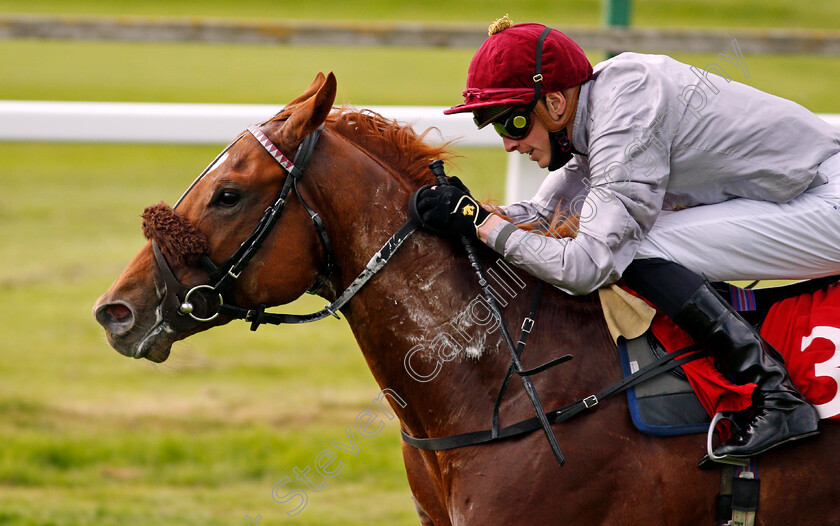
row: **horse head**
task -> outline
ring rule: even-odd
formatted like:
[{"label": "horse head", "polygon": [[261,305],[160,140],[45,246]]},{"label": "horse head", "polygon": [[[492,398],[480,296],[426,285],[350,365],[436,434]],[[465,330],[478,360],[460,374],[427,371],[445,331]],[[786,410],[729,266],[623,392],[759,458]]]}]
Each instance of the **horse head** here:
[{"label": "horse head", "polygon": [[[164,203],[148,207],[143,214],[143,230],[148,242],[94,306],[95,319],[104,327],[109,343],[123,355],[160,362],[167,359],[173,342],[230,320],[222,316],[212,318],[206,312],[214,310],[218,302],[211,281],[221,279],[213,275],[212,263],[226,262],[253,233],[267,209],[273,205],[290,174],[266,149],[254,134],[245,132],[232,142],[199,177],[173,209]],[[327,251],[312,225],[313,221],[295,188],[270,231],[225,294],[225,300],[246,307],[289,303],[328,277],[323,275]],[[332,108],[336,93],[336,78],[319,74],[309,88],[272,119],[260,125],[254,133],[261,134],[291,160],[303,140],[323,125]],[[177,309],[186,302],[183,295],[197,287],[188,300],[195,317]],[[309,175],[299,192],[316,192],[302,187],[307,184],[314,188],[316,175]],[[330,294],[328,285],[322,293]]]}]

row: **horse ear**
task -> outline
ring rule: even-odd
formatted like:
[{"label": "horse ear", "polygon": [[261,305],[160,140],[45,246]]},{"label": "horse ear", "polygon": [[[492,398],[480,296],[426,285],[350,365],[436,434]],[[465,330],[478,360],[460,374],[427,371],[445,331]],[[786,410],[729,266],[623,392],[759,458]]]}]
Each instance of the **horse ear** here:
[{"label": "horse ear", "polygon": [[281,128],[280,132],[283,143],[288,144],[294,144],[299,142],[307,135],[313,131],[324,122],[332,109],[336,97],[337,83],[334,75],[331,71],[326,77],[323,83],[315,94],[294,108],[291,115]]},{"label": "horse ear", "polygon": [[305,91],[286,105],[290,107],[295,105],[312,97],[317,91],[324,83],[326,78],[323,73],[324,72],[319,72],[313,81]]}]

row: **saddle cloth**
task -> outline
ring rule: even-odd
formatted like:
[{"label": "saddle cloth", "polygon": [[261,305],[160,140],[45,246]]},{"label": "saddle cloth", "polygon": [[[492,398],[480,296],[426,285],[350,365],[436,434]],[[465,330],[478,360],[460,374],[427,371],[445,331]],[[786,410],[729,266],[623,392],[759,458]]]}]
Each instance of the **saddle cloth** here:
[{"label": "saddle cloth", "polygon": [[776,303],[770,310],[761,329],[761,335],[783,355],[792,379],[806,398],[813,403],[822,419],[840,419],[840,284],[836,283],[827,287],[808,294],[802,294]]},{"label": "saddle cloth", "polygon": [[[627,390],[631,420],[635,427],[644,433],[657,436],[671,436],[694,433],[706,433],[710,422],[710,418],[688,381],[684,372],[679,368],[668,373],[662,374]],[[642,336],[628,340],[620,339],[618,343],[619,358],[624,376],[628,376],[656,360],[667,352],[649,331]]]},{"label": "saddle cloth", "polygon": [[[804,395],[814,403],[822,419],[840,419],[840,283],[779,301],[770,308],[761,328],[761,335],[782,354],[793,381]],[[656,435],[671,435],[707,431],[708,416],[720,411],[736,411],[750,407],[754,384],[734,385],[714,367],[713,358],[707,357],[685,364],[682,368],[688,383],[669,374],[644,383],[628,391],[633,423],[643,432]],[[658,342],[670,352],[692,345],[694,341],[666,317],[658,313],[652,321],[649,333],[637,338],[619,341],[619,352],[625,376],[654,359]],[[688,384],[696,396],[696,400],[688,395]],[[697,410],[697,403],[705,410],[705,418]],[[738,307],[737,296],[733,294],[733,302]]]}]

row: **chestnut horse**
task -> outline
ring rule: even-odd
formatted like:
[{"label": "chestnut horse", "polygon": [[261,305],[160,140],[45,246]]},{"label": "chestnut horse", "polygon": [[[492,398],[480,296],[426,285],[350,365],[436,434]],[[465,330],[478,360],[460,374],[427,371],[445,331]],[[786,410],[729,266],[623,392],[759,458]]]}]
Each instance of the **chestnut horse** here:
[{"label": "chestnut horse", "polygon": [[[555,460],[543,433],[538,431],[509,440],[436,452],[402,446],[408,479],[422,525],[538,525],[712,525],[720,472],[699,470],[695,465],[704,452],[704,437],[696,435],[658,439],[634,430],[624,395],[602,401],[588,413],[552,428],[569,462],[561,468]],[[354,280],[374,253],[408,220],[407,203],[413,190],[435,181],[426,165],[446,152],[423,142],[422,137],[375,114],[334,109],[335,77],[322,75],[282,112],[258,128],[290,159],[305,137],[326,124],[297,191],[289,194],[282,216],[223,300],[246,308],[287,304],[311,289],[331,302]],[[511,359],[497,328],[463,315],[482,292],[460,242],[418,231],[406,240],[385,266],[341,309],[378,384],[397,396],[388,397],[405,433],[417,437],[439,437],[488,428],[496,395]],[[244,132],[184,196],[170,222],[180,223],[181,235],[162,248],[176,279],[188,287],[208,283],[208,273],[181,252],[202,252],[217,264],[232,255],[253,230],[289,175],[253,136]],[[552,410],[596,392],[621,379],[619,364],[596,296],[573,297],[547,286],[523,358],[526,369],[571,352],[574,360],[532,377],[545,409]],[[761,458],[762,490],[757,524],[786,526],[840,524],[840,433],[828,424],[821,436],[804,444],[776,449]],[[112,346],[124,355],[156,361],[166,360],[173,342],[231,320],[223,317],[182,327],[167,309],[160,265],[149,241],[93,308]],[[527,314],[537,280],[518,271],[502,313],[509,326],[516,329]],[[502,426],[534,416],[534,410],[522,386],[513,381],[500,409]],[[447,347],[445,362],[429,352],[409,354],[443,335],[457,333],[464,344]],[[319,214],[332,247],[325,246],[303,201]],[[490,269],[499,257],[483,246],[478,249],[479,260]],[[327,270],[328,251],[333,253],[334,264]]]}]

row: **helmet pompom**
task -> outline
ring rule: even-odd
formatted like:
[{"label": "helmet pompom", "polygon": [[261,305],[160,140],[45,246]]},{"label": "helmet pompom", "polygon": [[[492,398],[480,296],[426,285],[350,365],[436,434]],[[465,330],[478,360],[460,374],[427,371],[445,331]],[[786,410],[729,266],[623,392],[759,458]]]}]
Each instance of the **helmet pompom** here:
[{"label": "helmet pompom", "polygon": [[491,36],[504,30],[512,26],[513,22],[509,18],[507,13],[502,17],[497,19],[489,25],[488,30],[488,36]]}]

